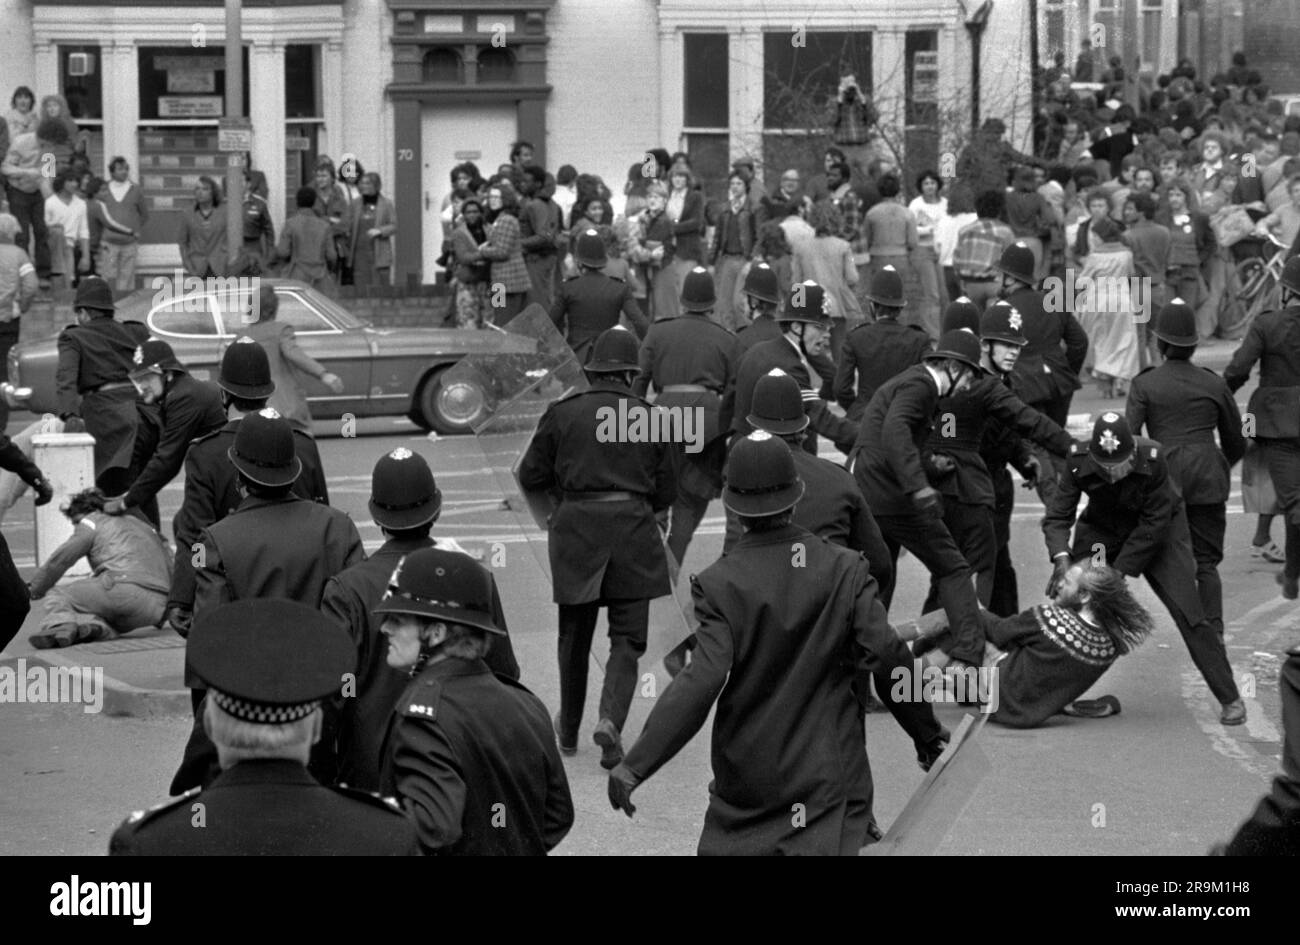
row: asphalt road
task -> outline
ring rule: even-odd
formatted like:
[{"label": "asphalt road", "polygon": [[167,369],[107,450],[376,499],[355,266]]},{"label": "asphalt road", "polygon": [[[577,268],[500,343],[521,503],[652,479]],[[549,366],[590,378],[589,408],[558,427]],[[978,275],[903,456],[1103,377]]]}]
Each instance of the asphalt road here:
[{"label": "asphalt road", "polygon": [[[1230,834],[1266,789],[1279,761],[1278,655],[1300,637],[1300,609],[1278,596],[1274,566],[1251,560],[1246,552],[1255,521],[1240,512],[1239,481],[1235,478],[1223,575],[1230,660],[1249,692],[1250,722],[1239,729],[1218,726],[1217,705],[1200,679],[1174,627],[1144,583],[1138,592],[1158,616],[1157,631],[1146,645],[1112,669],[1091,695],[1114,693],[1124,706],[1121,716],[1102,720],[1059,719],[1035,732],[984,727],[975,741],[991,764],[979,782],[952,786],[969,801],[950,829],[940,822],[932,839],[933,852],[948,854],[1199,854]],[[187,717],[126,718],[83,713],[79,706],[0,705],[0,854],[95,854],[103,851],[114,825],[133,809],[161,802],[189,730]],[[370,470],[376,458],[399,445],[419,450],[430,460],[444,495],[444,511],[434,535],[453,539],[496,571],[525,682],[550,706],[557,706],[556,617],[545,569],[545,543],[524,514],[502,508],[502,490],[482,451],[468,437],[431,440],[404,420],[365,420],[351,438],[322,423],[317,430],[334,504],[352,514],[369,549],[382,541],[366,510]],[[592,732],[600,675],[593,672],[579,755],[566,761],[578,817],[559,854],[692,854],[702,821],[710,776],[708,727],[635,796],[639,811],[632,821],[610,810]],[[868,718],[868,749],[876,782],[876,818],[887,828],[923,779],[908,739],[887,714]],[[1012,542],[1024,607],[1037,601],[1049,572],[1038,522],[1041,508],[1032,492],[1019,490]],[[681,619],[668,598],[655,603],[643,680],[626,731],[633,738],[668,679],[658,659],[681,636]],[[926,592],[926,575],[914,559],[903,557],[892,618],[897,622],[916,616]],[[715,501],[684,562],[683,573],[701,570],[721,552],[723,518]],[[24,499],[8,516],[3,530],[25,574],[32,566],[31,499]],[[183,493],[178,480],[161,495],[164,521],[169,523]],[[955,728],[964,713],[952,704],[938,708],[947,726]],[[0,658],[9,664],[26,649],[20,638]],[[1083,392],[1074,410],[1095,410],[1100,404]],[[602,664],[607,644],[599,637],[593,659]],[[35,613],[20,637],[35,627]]]}]

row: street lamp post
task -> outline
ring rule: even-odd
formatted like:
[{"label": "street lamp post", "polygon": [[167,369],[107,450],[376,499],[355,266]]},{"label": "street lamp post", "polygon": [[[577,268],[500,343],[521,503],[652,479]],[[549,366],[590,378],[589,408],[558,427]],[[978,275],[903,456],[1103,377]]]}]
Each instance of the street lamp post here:
[{"label": "street lamp post", "polygon": [[[243,119],[243,88],[244,82],[242,52],[242,19],[241,0],[225,0],[225,103],[224,114],[227,119]],[[226,152],[226,222],[228,258],[228,270],[234,265],[239,256],[243,241],[242,210],[243,188],[243,157],[239,151]]]}]

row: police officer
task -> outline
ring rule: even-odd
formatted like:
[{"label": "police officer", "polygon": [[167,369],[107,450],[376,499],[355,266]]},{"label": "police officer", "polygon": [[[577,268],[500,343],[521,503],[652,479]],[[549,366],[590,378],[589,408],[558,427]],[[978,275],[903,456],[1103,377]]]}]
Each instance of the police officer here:
[{"label": "police officer", "polygon": [[579,267],[579,274],[561,283],[549,310],[551,319],[565,334],[566,340],[580,363],[586,360],[594,340],[604,331],[620,323],[620,315],[625,316],[640,339],[645,337],[649,323],[637,304],[630,286],[622,280],[604,273],[603,269],[608,263],[606,244],[595,229],[588,229],[577,236],[573,256]]},{"label": "police officer", "polygon": [[193,667],[213,687],[204,711],[220,762],[221,773],[204,790],[195,790],[147,812],[136,811],[112,834],[110,855],[420,855],[415,826],[392,801],[361,791],[326,787],[312,777],[306,766],[312,745],[322,735],[322,700],[339,692],[353,668],[354,655],[346,634],[312,607],[286,600],[251,600],[224,604],[200,615],[190,636],[187,656]]},{"label": "police officer", "polygon": [[1274,780],[1272,793],[1261,799],[1250,819],[1243,823],[1233,838],[1223,849],[1216,851],[1231,856],[1263,856],[1300,855],[1300,645],[1290,647],[1280,673],[1279,685],[1284,733],[1282,771]]},{"label": "police officer", "polygon": [[1026,244],[1018,242],[1005,248],[996,267],[1002,274],[1001,297],[1019,312],[1023,321],[1022,332],[1028,342],[1022,347],[1015,369],[1019,395],[1025,403],[1045,414],[1061,427],[1066,424],[1073,392],[1081,387],[1078,377],[1087,355],[1089,338],[1072,313],[1072,300],[1053,300],[1052,307],[1060,311],[1046,311],[1044,294],[1038,289],[1034,274],[1034,254]]},{"label": "police officer", "polygon": [[495,587],[490,574],[465,554],[426,547],[402,557],[375,612],[388,639],[387,665],[410,674],[410,682],[397,700],[382,748],[385,790],[395,796],[415,822],[421,846],[426,854],[483,855],[543,855],[558,845],[573,824],[574,811],[567,779],[546,708],[539,698],[515,680],[494,675],[484,655],[506,636],[494,619]]},{"label": "police officer", "polygon": [[[682,562],[691,539],[711,500],[719,495],[731,417],[723,410],[733,402],[723,398],[735,382],[738,356],[735,336],[709,317],[716,303],[713,277],[703,267],[695,267],[686,277],[681,297],[682,316],[656,321],[650,328],[639,351],[640,371],[632,387],[639,398],[645,396],[652,382],[657,392],[654,406],[668,409],[675,440],[672,451],[677,496],[672,509],[668,547],[678,565]],[[696,425],[702,418],[702,429],[687,429]]]},{"label": "police officer", "polygon": [[121,514],[129,509],[139,508],[156,528],[160,528],[157,493],[181,471],[191,441],[219,429],[226,422],[220,392],[216,385],[193,378],[176,358],[169,343],[150,339],[137,348],[130,379],[139,392],[144,405],[133,451],[133,481],[124,495],[109,500],[104,510],[108,514]]},{"label": "police officer", "polygon": [[[942,498],[926,479],[921,452],[929,436],[940,399],[966,390],[981,372],[979,342],[970,332],[959,330],[944,333],[936,350],[928,353],[924,361],[886,382],[871,399],[864,414],[852,461],[853,473],[881,529],[894,565],[900,548],[905,547],[927,567],[939,586],[939,595],[958,642],[950,654],[956,660],[979,667],[984,655],[984,639],[971,569],[942,520]],[[888,608],[895,587],[892,582],[882,588],[881,598]]]},{"label": "police officer", "polygon": [[[4,536],[0,532],[0,652],[19,631],[30,609],[30,597],[27,586],[17,571]],[[47,504],[53,498],[53,488],[40,470],[0,428],[0,468],[15,473],[36,492],[35,505],[40,506]]]},{"label": "police officer", "polygon": [[610,773],[609,795],[612,806],[633,815],[632,791],[672,758],[703,725],[715,700],[710,798],[699,846],[700,854],[854,854],[879,833],[872,814],[873,788],[865,746],[863,709],[869,674],[915,746],[921,767],[928,768],[943,750],[946,737],[928,702],[895,703],[890,695],[895,671],[912,672],[911,655],[889,624],[864,557],[792,524],[792,511],[806,491],[788,446],[761,430],[737,442],[728,460],[724,504],[741,518],[744,534],[731,551],[692,580],[692,593],[700,623],[697,656],[661,695],[625,761]]},{"label": "police officer", "polygon": [[[420,454],[402,446],[382,456],[373,469],[369,513],[385,537],[385,543],[365,560],[352,565],[327,581],[320,609],[347,630],[357,653],[356,691],[343,698],[336,728],[337,781],[368,790],[379,790],[382,742],[392,711],[408,681],[406,674],[388,665],[380,626],[384,618],[374,610],[387,588],[390,575],[404,556],[437,544],[429,534],[442,509],[442,496],[428,464]],[[514,679],[520,677],[494,578],[489,574],[493,622],[502,632],[484,658],[494,673]]]},{"label": "police officer", "polygon": [[818,434],[827,436],[842,453],[851,450],[857,431],[853,423],[835,415],[812,386],[813,371],[823,378],[833,377],[833,363],[823,369],[832,372],[823,375],[814,359],[827,356],[832,320],[828,312],[825,289],[811,279],[792,287],[784,312],[777,317],[782,337],[754,345],[741,359],[735,386],[732,431],[741,437],[753,431],[747,419],[752,410],[753,390],[759,379],[777,367],[794,378],[800,385],[810,426],[803,448],[815,454]]},{"label": "police officer", "polygon": [[116,322],[112,290],[100,276],[86,276],[78,285],[73,305],[78,325],[66,327],[59,335],[56,382],[59,416],[65,423],[64,432],[88,432],[95,438],[94,457],[96,483],[107,495],[119,495],[127,489],[137,422],[136,391],[129,378],[136,350],[148,337],[148,329],[139,322]]},{"label": "police officer", "polygon": [[[874,274],[865,298],[871,302],[871,318],[849,331],[840,352],[834,384],[835,397],[851,421],[859,421],[871,397],[882,384],[912,365],[919,364],[926,353],[933,349],[933,340],[921,325],[899,323],[898,319],[906,304],[902,279],[893,266],[886,266]],[[856,397],[853,391],[856,374]]]},{"label": "police officer", "polygon": [[621,733],[637,683],[637,660],[646,650],[650,599],[671,593],[668,563],[657,520],[665,520],[675,496],[669,445],[620,435],[604,442],[598,435],[602,417],[617,416],[620,408],[649,413],[651,406],[632,392],[631,385],[638,369],[636,337],[622,328],[610,328],[597,339],[585,369],[592,388],[559,400],[547,409],[520,465],[518,477],[522,489],[549,492],[561,501],[550,522],[549,551],[554,601],[558,606],[561,706],[556,725],[561,752],[574,754],[585,700],[590,646],[600,608],[606,607],[611,641],[594,740],[602,749],[601,765],[611,769],[622,757]]},{"label": "police officer", "polygon": [[[319,609],[327,579],[364,558],[363,546],[355,525],[344,512],[298,498],[291,489],[303,466],[295,453],[293,429],[272,408],[266,408],[241,419],[228,457],[238,472],[239,491],[247,496],[235,511],[199,532],[194,617],[229,601],[271,597],[287,598]],[[171,789],[173,794],[208,782],[213,775],[211,746],[200,725],[196,725]],[[329,737],[313,767],[325,774],[334,767],[328,752],[333,740]],[[185,680],[192,690],[204,690],[204,680],[188,666]],[[196,705],[203,693],[191,692]]]},{"label": "police officer", "polygon": [[[268,359],[263,347],[251,338],[240,338],[225,350],[217,383],[227,419],[224,425],[193,441],[186,455],[184,497],[173,523],[177,547],[169,596],[167,623],[183,635],[187,632],[194,606],[195,570],[193,561],[201,531],[233,512],[244,499],[239,490],[238,472],[228,457],[242,418],[265,408],[274,388]],[[294,451],[303,468],[292,487],[293,494],[309,501],[329,505],[327,485],[315,439],[295,428],[293,439]]]},{"label": "police officer", "polygon": [[[1073,559],[1093,555],[1096,544],[1103,546],[1107,564],[1129,577],[1144,576],[1175,621],[1194,662],[1222,707],[1220,722],[1226,726],[1245,723],[1246,711],[1235,684],[1222,638],[1206,617],[1196,590],[1196,570],[1183,500],[1171,479],[1163,447],[1155,441],[1132,435],[1127,419],[1116,412],[1106,412],[1095,423],[1090,443],[1076,442],[1048,502],[1042,525],[1054,571],[1047,593],[1050,597]],[[1085,511],[1076,518],[1078,502],[1085,493],[1089,500]]]},{"label": "police officer", "polygon": [[751,265],[741,288],[748,308],[749,321],[736,335],[738,346],[738,357],[743,357],[755,344],[780,338],[783,332],[775,319],[781,300],[778,278],[774,270],[765,262],[756,262]]},{"label": "police officer", "polygon": [[1235,392],[1246,383],[1256,362],[1260,362],[1260,381],[1248,404],[1248,414],[1254,418],[1254,436],[1261,447],[1286,525],[1286,564],[1279,578],[1285,598],[1296,599],[1300,594],[1300,327],[1300,255],[1287,260],[1281,279],[1281,309],[1261,314],[1252,323],[1245,338],[1223,374],[1230,390]]},{"label": "police officer", "polygon": [[[980,453],[985,427],[994,421],[1064,460],[1074,442],[1067,432],[1043,414],[1023,403],[1003,380],[1015,364],[1020,349],[1027,340],[1019,333],[1023,321],[1016,310],[1003,303],[990,306],[983,325],[974,306],[950,306],[944,317],[944,331],[959,328],[981,338],[980,374],[965,392],[940,399],[937,410],[939,418],[931,432],[923,454],[930,482],[943,496],[943,521],[976,577],[977,594],[983,607],[991,602],[997,553],[997,537],[994,519],[995,495],[992,477]],[[931,589],[922,611],[930,611],[938,601],[938,583],[932,578]]]},{"label": "police officer", "polygon": [[[888,547],[853,476],[839,465],[808,453],[800,447],[809,421],[803,410],[798,382],[777,367],[756,384],[749,422],[755,428],[783,440],[792,449],[796,471],[807,488],[793,510],[793,523],[838,545],[861,552],[867,559],[870,572],[880,587],[889,584],[892,578],[892,565]],[[741,536],[739,517],[728,510],[723,554],[727,554]]]},{"label": "police officer", "polygon": [[1140,432],[1145,426],[1151,437],[1163,445],[1172,483],[1184,499],[1196,571],[1197,587],[1204,614],[1218,636],[1223,634],[1222,586],[1217,568],[1223,557],[1227,501],[1230,494],[1230,468],[1244,457],[1245,448],[1240,411],[1225,381],[1213,371],[1191,363],[1198,341],[1194,309],[1177,297],[1162,309],[1153,332],[1164,364],[1146,369],[1131,381],[1125,413],[1131,430]]}]

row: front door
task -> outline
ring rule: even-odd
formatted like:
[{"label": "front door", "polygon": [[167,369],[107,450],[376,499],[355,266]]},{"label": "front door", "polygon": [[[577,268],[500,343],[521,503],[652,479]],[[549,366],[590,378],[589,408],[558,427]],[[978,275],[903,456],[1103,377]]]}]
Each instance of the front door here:
[{"label": "front door", "polygon": [[491,177],[499,165],[508,161],[510,148],[517,136],[517,107],[513,104],[494,105],[427,105],[422,111],[423,263],[423,282],[431,284],[438,269],[433,262],[440,256],[443,241],[450,238],[450,229],[445,234],[440,217],[444,199],[451,191],[450,174],[455,165],[471,160],[479,169],[484,179]]}]

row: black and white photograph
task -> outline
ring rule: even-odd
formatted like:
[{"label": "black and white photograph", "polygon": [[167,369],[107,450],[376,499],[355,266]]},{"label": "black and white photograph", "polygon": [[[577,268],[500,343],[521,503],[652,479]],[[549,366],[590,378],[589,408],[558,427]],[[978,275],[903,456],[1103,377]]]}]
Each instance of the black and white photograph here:
[{"label": "black and white photograph", "polygon": [[[1096,916],[1212,920],[1222,930],[1285,905],[1229,859],[1300,854],[1300,36],[1297,0],[0,0],[0,855],[42,858],[53,883],[34,913],[150,923],[147,889],[112,890],[110,856],[808,856],[1144,858],[1089,864]],[[120,878],[168,880],[157,860]]]}]

